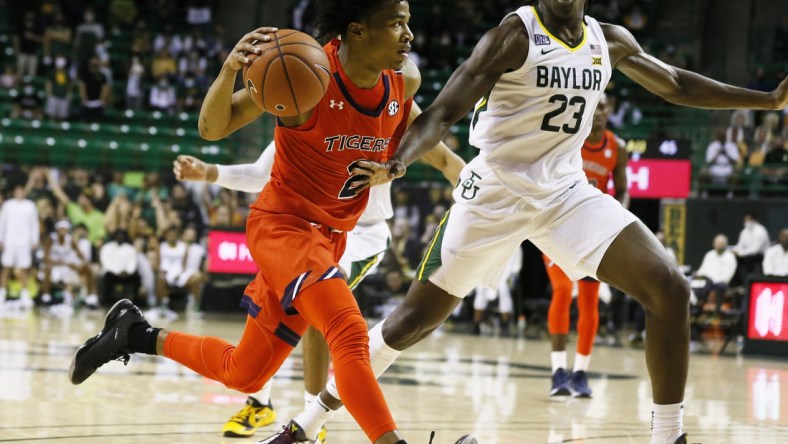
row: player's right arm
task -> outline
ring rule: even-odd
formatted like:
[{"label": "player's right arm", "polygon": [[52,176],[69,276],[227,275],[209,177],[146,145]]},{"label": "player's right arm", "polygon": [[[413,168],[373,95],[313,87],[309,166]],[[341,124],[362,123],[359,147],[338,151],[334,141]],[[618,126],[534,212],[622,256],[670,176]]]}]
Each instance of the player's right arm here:
[{"label": "player's right arm", "polygon": [[510,16],[500,25],[488,31],[481,39],[470,56],[452,75],[434,102],[414,122],[406,133],[393,159],[384,166],[388,169],[389,180],[404,175],[406,167],[438,144],[453,125],[463,118],[479,99],[489,92],[504,73],[520,68],[526,60],[529,47],[528,33],[522,21],[517,16]]},{"label": "player's right arm", "polygon": [[235,82],[238,72],[251,61],[244,53],[256,53],[260,51],[251,43],[255,41],[270,41],[271,37],[266,34],[276,32],[277,28],[267,27],[262,27],[245,35],[235,46],[226,59],[219,74],[209,89],[201,108],[198,123],[199,133],[204,139],[213,141],[222,139],[233,132],[258,118],[264,111],[255,104],[245,89],[234,91]]}]

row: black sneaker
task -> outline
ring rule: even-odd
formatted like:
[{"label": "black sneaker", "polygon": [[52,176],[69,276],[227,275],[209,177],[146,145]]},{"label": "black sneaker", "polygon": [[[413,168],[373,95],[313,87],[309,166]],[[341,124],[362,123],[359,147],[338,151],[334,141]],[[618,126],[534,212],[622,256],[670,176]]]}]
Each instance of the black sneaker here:
[{"label": "black sneaker", "polygon": [[258,444],[287,444],[310,443],[315,442],[306,436],[305,432],[298,424],[291,420],[287,425],[283,426],[283,430],[270,437],[258,442]]},{"label": "black sneaker", "polygon": [[574,397],[581,398],[591,398],[592,391],[588,385],[587,376],[586,371],[576,371],[571,374],[569,382],[569,386],[572,392]]},{"label": "black sneaker", "polygon": [[687,433],[683,433],[679,438],[678,437],[674,443],[675,444],[686,444],[688,443],[687,438]]},{"label": "black sneaker", "polygon": [[549,396],[558,398],[562,397],[567,397],[571,396],[571,392],[569,384],[570,380],[570,376],[563,368],[559,368],[552,376],[552,384]]},{"label": "black sneaker", "polygon": [[478,443],[477,439],[470,435],[464,435],[455,442],[455,444],[478,444]]},{"label": "black sneaker", "polygon": [[69,373],[69,380],[76,385],[81,383],[93,374],[99,367],[112,360],[119,360],[127,364],[131,353],[128,349],[128,333],[131,326],[140,323],[147,323],[140,310],[128,298],[119,301],[110,309],[105,318],[105,325],[99,334],[87,340],[76,352],[70,366]]}]

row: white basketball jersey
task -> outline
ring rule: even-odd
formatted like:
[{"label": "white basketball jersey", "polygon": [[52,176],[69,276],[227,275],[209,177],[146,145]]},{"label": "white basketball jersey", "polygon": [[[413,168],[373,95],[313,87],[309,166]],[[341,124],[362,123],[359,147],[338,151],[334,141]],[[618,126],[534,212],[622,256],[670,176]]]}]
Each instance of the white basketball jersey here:
[{"label": "white basketball jersey", "polygon": [[357,222],[357,225],[366,226],[370,226],[393,217],[393,210],[391,200],[391,181],[381,185],[371,187],[367,205],[364,211]]},{"label": "white basketball jersey", "polygon": [[576,182],[586,180],[582,169],[581,148],[591,129],[593,113],[610,78],[612,70],[606,41],[600,26],[593,18],[585,17],[582,40],[574,48],[551,34],[543,24],[532,6],[525,6],[506,16],[517,15],[525,24],[529,37],[528,56],[523,66],[516,70],[502,75],[489,94],[479,101],[475,110],[469,138],[471,144],[477,147],[499,181],[511,192],[521,197],[536,208],[543,208],[558,198]]}]

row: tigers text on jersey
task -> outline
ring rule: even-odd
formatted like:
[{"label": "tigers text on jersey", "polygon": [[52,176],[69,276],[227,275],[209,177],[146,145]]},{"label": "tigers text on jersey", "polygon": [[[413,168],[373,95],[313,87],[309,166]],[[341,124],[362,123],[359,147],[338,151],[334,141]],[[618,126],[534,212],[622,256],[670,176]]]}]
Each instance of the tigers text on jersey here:
[{"label": "tigers text on jersey", "polygon": [[529,35],[528,55],[523,66],[514,71],[503,74],[488,95],[482,98],[476,106],[469,139],[471,144],[479,148],[498,180],[513,193],[521,197],[535,208],[544,208],[556,199],[575,182],[584,180],[580,148],[591,129],[593,113],[610,78],[612,70],[606,41],[599,23],[594,18],[584,17],[582,40],[574,48],[553,35],[545,28],[534,6],[522,7],[507,16],[517,15],[523,22]]},{"label": "tigers text on jersey", "polygon": [[605,130],[601,141],[597,144],[592,144],[587,141],[584,142],[582,149],[583,169],[589,182],[606,194],[608,190],[607,185],[611,175],[617,165],[618,159],[618,144],[615,134],[608,130]]},{"label": "tigers text on jersey", "polygon": [[[361,89],[352,84],[343,71],[338,58],[340,40],[334,40],[324,47],[330,61],[332,76],[327,93],[315,108],[309,120],[299,127],[288,127],[278,124],[275,131],[276,152],[270,181],[263,190],[253,207],[272,213],[289,214],[342,231],[351,231],[367,204],[369,194],[368,190],[357,193],[349,188],[352,182],[349,170],[354,162],[361,160],[384,161],[394,152],[405,130],[412,101],[405,98],[405,79],[401,72],[384,69],[377,88]],[[369,102],[372,94],[378,94],[372,102],[378,104],[375,109],[364,108],[359,102]]]}]

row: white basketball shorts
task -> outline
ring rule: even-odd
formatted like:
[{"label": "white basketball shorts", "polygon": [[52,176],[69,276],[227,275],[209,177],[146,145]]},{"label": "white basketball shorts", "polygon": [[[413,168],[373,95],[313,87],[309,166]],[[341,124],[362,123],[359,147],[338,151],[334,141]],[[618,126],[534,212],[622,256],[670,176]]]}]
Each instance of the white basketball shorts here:
[{"label": "white basketball shorts", "polygon": [[442,220],[416,273],[416,278],[423,282],[429,281],[454,296],[465,297],[477,284],[497,288],[513,251],[525,240],[529,240],[563,269],[573,281],[587,276],[594,277],[604,254],[618,234],[637,218],[612,197],[603,193],[585,181],[579,181],[566,189],[562,195],[538,210],[504,187],[494,175],[482,158],[477,157],[464,168],[459,185],[454,191],[455,203]]}]

